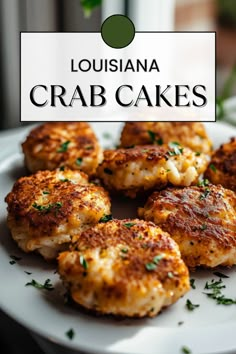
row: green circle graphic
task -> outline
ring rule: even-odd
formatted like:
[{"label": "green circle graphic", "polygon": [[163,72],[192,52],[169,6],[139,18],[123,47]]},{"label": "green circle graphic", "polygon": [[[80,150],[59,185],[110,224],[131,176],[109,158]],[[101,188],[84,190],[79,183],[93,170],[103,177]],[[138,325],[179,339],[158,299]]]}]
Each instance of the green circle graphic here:
[{"label": "green circle graphic", "polygon": [[127,46],[133,41],[135,34],[135,28],[133,22],[127,17],[123,15],[113,15],[109,17],[103,22],[101,29],[101,34],[104,42],[110,47],[118,49],[123,48]]}]

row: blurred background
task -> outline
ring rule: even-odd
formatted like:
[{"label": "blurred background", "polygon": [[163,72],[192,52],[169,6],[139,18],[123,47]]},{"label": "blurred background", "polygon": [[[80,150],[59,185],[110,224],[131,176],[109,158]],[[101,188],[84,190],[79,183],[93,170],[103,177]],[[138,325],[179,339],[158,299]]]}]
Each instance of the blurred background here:
[{"label": "blurred background", "polygon": [[236,70],[234,66],[236,62],[236,0],[102,0],[0,0],[0,93],[0,108],[1,112],[0,129],[12,128],[20,125],[19,118],[19,31],[100,31],[101,22],[108,16],[117,13],[128,15],[133,21],[137,30],[145,31],[150,30],[202,31],[217,31],[217,94],[221,100],[236,93]]}]

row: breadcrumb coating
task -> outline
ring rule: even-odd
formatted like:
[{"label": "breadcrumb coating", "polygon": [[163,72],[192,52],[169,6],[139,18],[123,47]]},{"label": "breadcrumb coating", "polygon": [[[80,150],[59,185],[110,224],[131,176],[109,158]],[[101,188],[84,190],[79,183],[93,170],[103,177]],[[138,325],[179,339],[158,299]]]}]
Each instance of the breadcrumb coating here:
[{"label": "breadcrumb coating", "polygon": [[144,208],[140,208],[138,212],[139,216],[145,220],[152,221],[171,235],[171,236],[179,245],[182,257],[188,267],[194,267],[200,266],[211,267],[215,267],[220,265],[229,266],[236,264],[236,196],[234,192],[226,189],[221,186],[207,185],[209,186],[194,186],[181,189],[173,188],[169,188],[160,192],[156,191],[150,196]]},{"label": "breadcrumb coating", "polygon": [[118,316],[136,317],[155,316],[162,308],[170,305],[175,302],[189,290],[189,277],[188,270],[181,258],[178,246],[166,233],[152,223],[136,219],[126,219],[124,220],[113,220],[106,223],[101,223],[83,232],[77,242],[70,251],[61,253],[58,258],[59,266],[59,273],[64,283],[68,289],[74,301],[87,309],[103,314],[112,314]]}]

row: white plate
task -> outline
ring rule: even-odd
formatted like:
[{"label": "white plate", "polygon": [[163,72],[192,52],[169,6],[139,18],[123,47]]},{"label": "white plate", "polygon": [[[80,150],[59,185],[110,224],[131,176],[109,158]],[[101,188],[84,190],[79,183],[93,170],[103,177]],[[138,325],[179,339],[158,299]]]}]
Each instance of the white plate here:
[{"label": "white plate", "polygon": [[[181,348],[185,346],[189,348],[193,354],[220,353],[236,353],[236,305],[226,306],[218,305],[203,293],[206,281],[217,278],[212,271],[200,270],[191,275],[196,281],[196,289],[191,291],[174,305],[164,311],[154,319],[130,320],[116,320],[112,318],[94,317],[81,312],[77,309],[64,305],[63,295],[64,290],[55,271],[55,265],[45,263],[39,256],[23,254],[16,246],[10,238],[5,222],[6,214],[4,198],[17,178],[25,173],[23,166],[23,158],[20,152],[20,143],[26,134],[28,128],[0,134],[0,222],[1,226],[0,249],[0,278],[1,282],[0,299],[0,306],[6,313],[32,331],[41,335],[54,342],[70,348],[93,353],[112,353],[143,354],[152,353],[169,354],[182,353]],[[104,146],[112,145],[112,141],[117,140],[121,126],[121,123],[93,123],[96,133]],[[207,128],[216,146],[236,135],[236,129],[224,124],[214,123],[208,123]],[[220,270],[231,277],[227,279],[223,279],[226,286],[224,292],[228,297],[236,298],[236,267]],[[135,212],[134,205],[115,201],[113,213],[115,217],[133,217]],[[55,291],[38,290],[32,287],[25,287],[26,283],[34,279],[43,283],[49,277],[55,287]],[[190,299],[193,304],[201,304],[192,313],[185,308],[186,299]],[[74,329],[75,335],[72,341],[65,334],[70,328]],[[21,256],[21,260],[12,265],[10,255]],[[112,139],[104,139],[104,132],[108,132],[112,135]],[[179,321],[183,321],[183,325],[178,325]],[[33,273],[29,276],[24,271]]]}]

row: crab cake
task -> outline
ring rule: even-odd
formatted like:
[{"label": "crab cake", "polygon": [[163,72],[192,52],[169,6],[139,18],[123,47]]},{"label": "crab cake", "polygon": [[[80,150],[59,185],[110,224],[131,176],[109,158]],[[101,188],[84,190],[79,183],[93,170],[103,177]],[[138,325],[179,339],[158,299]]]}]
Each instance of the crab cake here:
[{"label": "crab cake", "polygon": [[170,143],[169,145],[155,146],[157,145],[139,146],[128,149],[108,150],[104,152],[104,159],[97,169],[97,174],[102,180],[105,186],[109,189],[116,192],[120,191],[133,199],[137,193],[156,188],[161,190],[168,184],[180,186],[188,186],[193,183],[197,182],[199,175],[205,171],[208,161],[207,155],[203,154],[199,155],[187,148],[183,148],[177,143]]},{"label": "crab cake", "polygon": [[190,148],[194,151],[199,153],[203,153],[210,154],[212,147],[212,143],[207,134],[205,128],[203,124],[198,122],[191,123],[185,122],[127,122],[124,127],[121,136],[121,146],[124,147],[135,145],[161,144],[170,142],[175,141],[182,145]]},{"label": "crab cake", "polygon": [[139,216],[149,221],[152,221],[166,231],[170,233],[171,236],[179,245],[182,257],[188,267],[194,267],[198,266],[215,267],[219,265],[230,266],[236,264],[236,197],[235,192],[225,189],[221,186],[207,185],[209,186],[195,186],[182,189],[171,188],[158,192],[154,192],[149,198],[145,206],[139,209]]},{"label": "crab cake", "polygon": [[79,122],[57,122],[55,123],[47,123],[37,127],[31,131],[26,140],[22,145],[23,152],[25,156],[25,164],[28,170],[33,173],[42,170],[52,170],[61,166],[65,166],[73,170],[81,170],[90,175],[95,172],[98,165],[102,160],[102,150],[93,131],[87,123]]},{"label": "crab cake", "polygon": [[61,253],[58,258],[59,264],[59,273],[65,285],[68,289],[74,301],[87,309],[103,314],[111,314],[119,316],[136,317],[142,317],[146,316],[153,317],[164,307],[168,306],[175,302],[189,290],[189,277],[188,270],[181,258],[178,246],[166,233],[152,223],[137,219],[113,220],[106,223],[100,223],[82,233],[77,243],[71,251]]},{"label": "crab cake", "polygon": [[230,142],[221,145],[219,149],[218,149],[213,153],[211,161],[206,171],[205,176],[214,184],[220,184],[227,188],[234,190],[236,193],[236,137],[233,137]]},{"label": "crab cake", "polygon": [[74,234],[78,235],[87,228],[97,223],[104,214],[110,214],[110,201],[107,193],[103,188],[88,183],[85,174],[78,171],[40,171],[34,175],[20,178],[14,185],[12,191],[7,195],[5,200],[8,205],[8,213],[7,222],[13,238],[17,242],[18,246],[26,252],[37,251],[46,259],[51,259],[56,258],[59,250],[66,250]]}]

